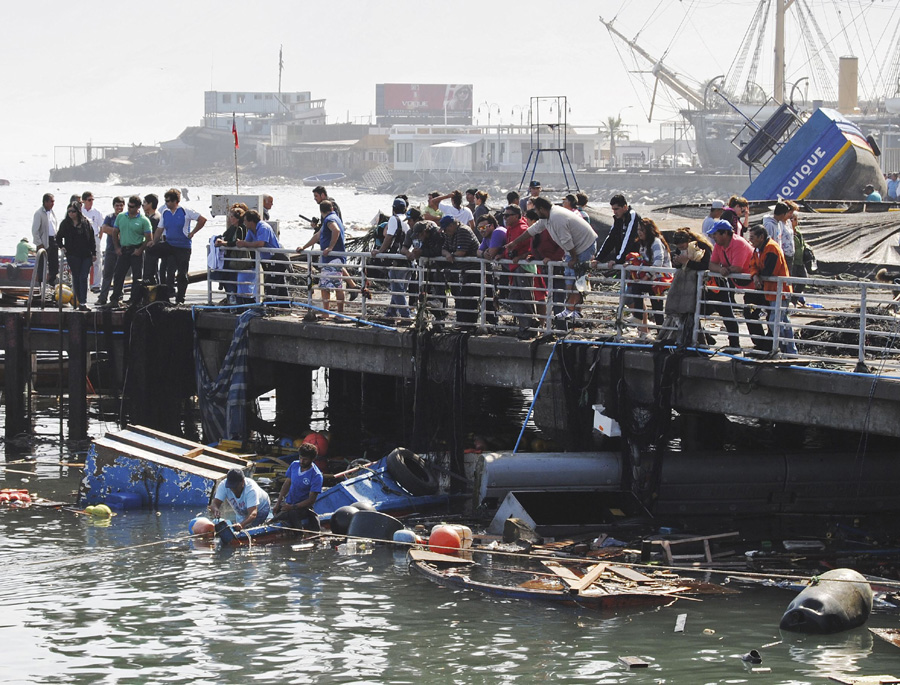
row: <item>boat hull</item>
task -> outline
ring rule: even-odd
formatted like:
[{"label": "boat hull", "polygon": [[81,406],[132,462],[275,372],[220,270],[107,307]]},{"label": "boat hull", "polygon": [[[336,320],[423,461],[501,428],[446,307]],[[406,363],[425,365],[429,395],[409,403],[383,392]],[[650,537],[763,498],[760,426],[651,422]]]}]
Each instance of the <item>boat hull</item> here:
[{"label": "boat hull", "polygon": [[743,194],[749,201],[787,199],[797,201],[808,200],[864,200],[863,188],[869,183],[884,196],[886,192],[886,184],[873,150],[858,127],[834,110],[821,108],[812,115],[768,163]]},{"label": "boat hull", "polygon": [[562,606],[579,607],[606,612],[628,609],[637,609],[670,605],[676,601],[677,597],[670,595],[636,592],[625,592],[586,594],[574,594],[564,590],[534,589],[476,581],[462,574],[439,569],[430,563],[422,561],[412,561],[409,568],[434,582],[446,587],[476,591],[488,595],[505,599],[517,599],[546,602]]},{"label": "boat hull", "polygon": [[87,455],[79,502],[83,506],[102,503],[116,495],[127,494],[140,499],[140,506],[154,508],[176,506],[207,507],[214,486],[232,467],[247,471],[252,463],[240,457],[195,443],[139,426],[129,426],[124,430],[110,434],[94,441]]},{"label": "boat hull", "polygon": [[377,511],[394,513],[419,511],[447,506],[450,497],[445,494],[414,496],[405,491],[387,470],[386,460],[382,459],[364,470],[361,474],[330,487],[319,495],[313,507],[322,522],[330,522],[331,514],[340,508],[361,502],[371,504]]}]

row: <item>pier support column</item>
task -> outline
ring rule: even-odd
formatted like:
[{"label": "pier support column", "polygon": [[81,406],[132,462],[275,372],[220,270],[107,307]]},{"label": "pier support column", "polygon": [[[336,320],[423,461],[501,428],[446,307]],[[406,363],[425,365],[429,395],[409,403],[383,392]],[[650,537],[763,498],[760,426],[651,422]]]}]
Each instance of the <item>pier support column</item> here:
[{"label": "pier support column", "polygon": [[312,406],[312,368],[308,366],[280,363],[275,365],[275,377],[276,404],[275,423],[284,432],[292,435],[309,426],[311,420]]},{"label": "pier support column", "polygon": [[361,437],[361,402],[363,377],[362,373],[331,368],[328,373],[328,414],[331,431],[329,454],[344,456],[351,454],[347,449],[358,449]]},{"label": "pier support column", "polygon": [[5,405],[5,435],[7,439],[23,433],[29,432],[31,428],[26,415],[25,387],[26,383],[27,364],[29,356],[24,343],[24,316],[16,313],[9,313],[4,316],[5,350],[5,379],[4,383]]},{"label": "pier support column", "polygon": [[87,399],[86,395],[87,361],[88,350],[87,346],[86,323],[87,315],[80,313],[69,313],[67,317],[69,334],[68,341],[69,368],[68,391],[68,436],[70,440],[83,440],[87,438]]}]

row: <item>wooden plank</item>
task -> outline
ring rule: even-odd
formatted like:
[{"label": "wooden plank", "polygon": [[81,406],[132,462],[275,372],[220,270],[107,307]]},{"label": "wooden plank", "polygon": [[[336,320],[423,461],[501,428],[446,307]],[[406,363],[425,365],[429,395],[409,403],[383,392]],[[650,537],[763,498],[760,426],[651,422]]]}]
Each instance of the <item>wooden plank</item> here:
[{"label": "wooden plank", "polygon": [[833,681],[847,685],[895,685],[900,684],[900,679],[889,675],[860,676],[837,674],[829,674],[828,678]]},{"label": "wooden plank", "polygon": [[684,632],[687,617],[687,613],[682,613],[677,616],[674,632]]},{"label": "wooden plank", "polygon": [[417,549],[410,549],[408,553],[409,557],[414,561],[424,561],[434,563],[452,563],[457,565],[474,564],[475,562],[471,560],[444,554],[436,553],[425,550]]},{"label": "wooden plank", "polygon": [[649,666],[649,663],[645,661],[638,657],[630,656],[618,656],[618,661],[629,668],[645,668]]},{"label": "wooden plank", "polygon": [[624,578],[640,583],[650,583],[655,581],[653,579],[629,567],[615,566],[610,566],[608,570]]},{"label": "wooden plank", "polygon": [[580,583],[581,578],[574,573],[569,568],[562,565],[557,562],[543,559],[541,563],[559,577],[568,587],[573,588]]},{"label": "wooden plank", "polygon": [[572,585],[571,590],[579,592],[591,585],[607,570],[607,564],[599,563],[592,568],[580,579],[578,583]]},{"label": "wooden plank", "polygon": [[870,628],[868,630],[875,635],[888,642],[900,648],[900,629],[886,628],[888,629],[876,628]]}]

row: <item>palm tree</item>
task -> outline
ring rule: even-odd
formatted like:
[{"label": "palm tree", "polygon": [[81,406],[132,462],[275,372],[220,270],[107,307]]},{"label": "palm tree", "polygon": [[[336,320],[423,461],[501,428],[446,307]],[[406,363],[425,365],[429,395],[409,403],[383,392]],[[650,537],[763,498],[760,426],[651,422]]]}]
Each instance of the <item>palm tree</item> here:
[{"label": "palm tree", "polygon": [[616,160],[616,140],[629,140],[629,132],[623,125],[621,116],[615,117],[608,117],[606,122],[600,124],[602,133],[609,137],[610,145],[610,158],[609,162],[610,166],[614,165]]}]

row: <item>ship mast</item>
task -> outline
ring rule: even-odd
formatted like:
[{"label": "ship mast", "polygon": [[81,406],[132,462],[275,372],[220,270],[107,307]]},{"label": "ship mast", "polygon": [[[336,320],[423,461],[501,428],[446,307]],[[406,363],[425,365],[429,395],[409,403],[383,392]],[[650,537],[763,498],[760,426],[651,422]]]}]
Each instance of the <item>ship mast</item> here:
[{"label": "ship mast", "polygon": [[684,83],[667,67],[659,60],[655,58],[644,50],[634,41],[628,39],[609,22],[600,17],[600,20],[612,34],[621,40],[635,52],[653,65],[651,71],[657,79],[687,101],[691,105],[699,109],[704,109],[704,98],[690,86]]},{"label": "ship mast", "polygon": [[788,8],[793,4],[794,0],[776,0],[775,42],[774,77],[774,87],[773,98],[780,104],[784,102],[785,96],[785,15]]}]

